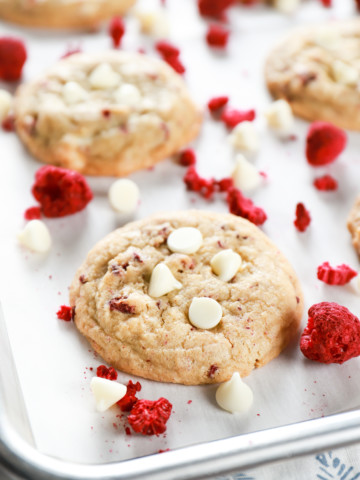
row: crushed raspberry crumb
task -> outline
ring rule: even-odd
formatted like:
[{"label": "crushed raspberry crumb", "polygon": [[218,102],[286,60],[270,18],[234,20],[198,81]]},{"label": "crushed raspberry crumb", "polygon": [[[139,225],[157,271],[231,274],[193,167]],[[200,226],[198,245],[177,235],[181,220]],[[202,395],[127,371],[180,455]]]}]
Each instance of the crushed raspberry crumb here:
[{"label": "crushed raspberry crumb", "polygon": [[206,16],[215,18],[223,20],[225,17],[226,11],[230,6],[234,4],[235,0],[198,0],[198,9],[201,16]]},{"label": "crushed raspberry crumb", "polygon": [[108,32],[111,37],[113,42],[113,46],[116,48],[119,48],[121,44],[122,39],[125,32],[125,25],[123,19],[120,17],[115,17],[111,19]]},{"label": "crushed raspberry crumb", "polygon": [[27,54],[25,44],[21,39],[12,37],[0,37],[0,79],[7,81],[16,81],[20,79],[22,74],[22,70],[27,58]]},{"label": "crushed raspberry crumb", "polygon": [[9,114],[3,119],[2,124],[2,129],[7,132],[14,132],[15,130],[15,119],[13,115]]},{"label": "crushed raspberry crumb", "polygon": [[165,62],[166,61],[178,74],[183,74],[186,70],[180,59],[180,49],[175,46],[169,42],[165,40],[160,40],[155,45],[155,49],[159,52]]},{"label": "crushed raspberry crumb", "polygon": [[332,0],[320,0],[323,6],[328,8],[332,6]]},{"label": "crushed raspberry crumb", "polygon": [[69,322],[72,320],[73,316],[73,308],[69,306],[62,305],[56,314],[58,319],[60,319]]},{"label": "crushed raspberry crumb", "polygon": [[317,273],[317,278],[322,281],[330,285],[344,285],[349,282],[355,277],[358,273],[347,265],[346,264],[342,264],[336,267],[331,267],[329,262],[324,262],[322,265],[318,266]]},{"label": "crushed raspberry crumb", "polygon": [[330,191],[337,190],[338,186],[338,182],[331,176],[327,174],[323,176],[316,178],[313,183],[316,189],[323,191]]},{"label": "crushed raspberry crumb", "polygon": [[229,206],[229,211],[234,214],[245,218],[256,225],[261,225],[267,220],[267,216],[263,209],[259,207],[255,206],[251,200],[243,196],[241,192],[237,188],[233,187],[228,189],[227,196],[226,200]]},{"label": "crushed raspberry crumb", "polygon": [[110,311],[116,310],[122,313],[129,314],[134,314],[136,309],[134,305],[131,305],[127,303],[123,297],[115,297],[109,301],[109,305]]},{"label": "crushed raspberry crumb", "polygon": [[208,101],[208,108],[212,113],[215,112],[216,112],[221,109],[228,103],[229,99],[229,97],[227,96],[221,96],[217,97],[214,97]]},{"label": "crushed raspberry crumb", "polygon": [[82,49],[80,46],[74,47],[69,46],[65,52],[60,58],[63,59],[75,54],[80,53],[82,53]]},{"label": "crushed raspberry crumb", "polygon": [[127,386],[127,391],[124,397],[117,402],[117,404],[123,412],[130,411],[138,400],[136,396],[137,392],[141,391],[141,386],[140,382],[136,382],[135,385],[130,379]]},{"label": "crushed raspberry crumb", "polygon": [[24,214],[24,218],[27,220],[41,219],[41,211],[40,207],[36,206],[33,207],[31,207],[25,210]]},{"label": "crushed raspberry crumb", "polygon": [[207,376],[212,379],[216,377],[215,376],[216,372],[220,369],[219,368],[216,364],[214,364],[210,366],[208,371]]},{"label": "crushed raspberry crumb", "polygon": [[303,232],[306,230],[309,225],[311,221],[310,213],[309,212],[305,207],[303,203],[298,203],[296,206],[296,211],[295,213],[296,217],[294,221],[294,224],[298,231]]},{"label": "crushed raspberry crumb", "polygon": [[168,63],[177,73],[181,74],[185,73],[186,70],[184,66],[180,60],[179,57],[175,56],[166,56],[168,57],[164,57],[164,61]]},{"label": "crushed raspberry crumb", "polygon": [[126,435],[129,436],[131,435],[131,429],[128,427],[126,427],[125,430]]},{"label": "crushed raspberry crumb", "polygon": [[206,35],[206,42],[210,47],[224,49],[227,45],[229,38],[230,33],[228,29],[226,29],[220,25],[210,24],[208,28]]},{"label": "crushed raspberry crumb", "polygon": [[341,364],[354,357],[360,355],[360,320],[345,307],[333,302],[322,302],[312,306],[308,312],[308,323],[301,337],[300,344],[300,348],[305,357],[315,361],[327,364],[332,363],[337,363]]},{"label": "crushed raspberry crumb", "polygon": [[205,198],[208,199],[212,198],[214,193],[216,184],[214,178],[206,179],[200,176],[196,170],[195,166],[190,166],[187,171],[183,179],[186,185],[188,190],[192,191],[197,192]]},{"label": "crushed raspberry crumb", "polygon": [[162,453],[170,451],[170,449],[168,448],[166,449],[161,449],[157,452],[159,453]]},{"label": "crushed raspberry crumb", "polygon": [[97,367],[97,372],[96,370],[97,377],[104,378],[110,380],[116,380],[118,376],[117,372],[113,367],[109,367],[109,368],[104,365],[101,365]]},{"label": "crushed raspberry crumb", "polygon": [[43,214],[47,217],[61,217],[72,214],[83,210],[93,197],[92,192],[85,179],[81,174],[73,171],[53,166],[43,166],[35,173],[35,182],[32,188],[32,193],[36,200],[40,203]]},{"label": "crushed raspberry crumb", "polygon": [[230,177],[226,177],[215,182],[220,192],[226,192],[230,190],[228,189],[234,188],[234,180]]},{"label": "crushed raspberry crumb", "polygon": [[229,129],[233,128],[240,123],[244,121],[253,121],[256,116],[256,112],[252,109],[243,111],[235,109],[230,108],[226,108],[222,114],[221,119]]},{"label": "crushed raspberry crumb", "polygon": [[188,166],[195,165],[196,161],[196,155],[193,149],[187,149],[180,152],[179,159],[179,164],[183,166]]},{"label": "crushed raspberry crumb", "polygon": [[166,431],[166,424],[171,414],[172,408],[172,404],[165,398],[162,397],[155,401],[145,400],[138,400],[132,409],[128,417],[128,421],[135,432],[145,435],[158,435]]},{"label": "crushed raspberry crumb", "polygon": [[333,162],[345,148],[347,141],[347,135],[343,130],[327,122],[315,122],[310,125],[306,141],[306,155],[308,163],[313,166],[322,166]]}]

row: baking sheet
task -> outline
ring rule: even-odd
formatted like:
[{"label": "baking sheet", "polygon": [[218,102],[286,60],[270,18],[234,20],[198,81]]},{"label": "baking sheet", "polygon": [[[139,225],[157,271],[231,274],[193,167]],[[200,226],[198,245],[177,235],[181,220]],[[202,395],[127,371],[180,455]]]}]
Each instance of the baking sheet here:
[{"label": "baking sheet", "polygon": [[[163,395],[172,402],[174,410],[165,435],[153,438],[125,434],[126,420],[116,408],[102,414],[96,412],[89,386],[96,367],[102,363],[72,325],[56,319],[56,312],[61,304],[68,304],[68,288],[76,269],[92,246],[106,234],[129,220],[114,213],[108,205],[107,192],[113,178],[88,178],[96,197],[84,212],[60,219],[44,219],[53,237],[53,247],[48,255],[32,254],[17,244],[16,233],[24,227],[23,211],[36,203],[29,192],[35,172],[40,166],[24,149],[14,134],[0,132],[0,199],[2,222],[0,240],[0,294],[16,363],[37,447],[43,452],[67,460],[90,463],[116,461],[201,442],[322,416],[356,407],[360,394],[357,378],[360,359],[354,359],[343,365],[319,365],[306,360],[295,343],[268,365],[252,373],[246,380],[254,393],[254,404],[247,415],[233,415],[219,409],[215,401],[216,386],[193,387],[164,384],[139,379],[142,385],[139,398],[156,399]],[[295,129],[296,141],[283,142],[268,131],[260,113],[270,101],[262,76],[264,59],[270,46],[297,24],[355,15],[353,1],[338,0],[332,10],[324,9],[317,0],[308,0],[294,16],[285,16],[262,7],[232,9],[229,16],[231,39],[226,53],[210,51],[204,40],[206,22],[198,16],[194,0],[166,0],[171,29],[171,40],[181,47],[181,57],[187,69],[185,79],[198,104],[203,105],[214,95],[228,94],[231,98],[231,105],[240,108],[255,108],[258,114],[256,122],[261,136],[261,149],[253,159],[255,165],[267,174],[266,182],[250,197],[267,211],[268,219],[262,228],[289,258],[301,280],[305,296],[305,309],[320,301],[334,301],[345,305],[355,314],[359,314],[359,291],[356,278],[345,287],[327,286],[316,279],[316,267],[325,260],[335,265],[345,262],[357,270],[359,265],[346,228],[346,217],[360,188],[359,133],[350,133],[347,149],[335,163],[325,168],[315,169],[307,164],[304,155],[304,141],[308,124],[297,119]],[[182,180],[185,170],[170,159],[152,169],[130,175],[140,188],[142,202],[133,218],[142,218],[157,211],[195,208],[226,212],[228,207],[220,197],[210,203],[186,191]],[[93,34],[42,32],[19,28],[0,23],[0,35],[13,34],[25,39],[29,54],[23,80],[35,77],[59,58],[69,46],[80,46],[87,52],[111,48],[111,43],[105,29]],[[201,175],[222,178],[230,173],[235,156],[226,140],[227,130],[206,113],[202,133],[193,145],[198,155],[198,165]],[[152,40],[139,34],[137,21],[129,16],[123,49],[134,50],[143,47],[153,55]],[[310,211],[313,222],[305,233],[299,233],[293,226],[295,206],[301,200]],[[318,192],[312,185],[312,179],[325,173],[331,173],[340,183],[337,192]],[[138,380],[120,372],[119,381]],[[158,7],[159,2],[147,0],[143,4]],[[0,83],[0,89],[10,87]]]}]

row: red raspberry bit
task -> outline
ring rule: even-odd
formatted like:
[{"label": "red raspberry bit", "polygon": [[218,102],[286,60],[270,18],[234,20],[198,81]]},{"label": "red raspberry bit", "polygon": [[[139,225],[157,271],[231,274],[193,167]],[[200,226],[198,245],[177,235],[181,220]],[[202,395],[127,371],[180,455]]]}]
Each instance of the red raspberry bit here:
[{"label": "red raspberry bit", "polygon": [[221,119],[230,130],[240,123],[244,121],[253,121],[256,116],[256,112],[252,109],[243,111],[235,109],[228,108],[224,110],[221,116]]},{"label": "red raspberry bit", "polygon": [[40,207],[36,206],[33,207],[31,207],[25,210],[24,214],[24,218],[27,220],[41,219],[41,211]]},{"label": "red raspberry bit", "polygon": [[195,165],[196,161],[196,155],[193,149],[187,149],[180,152],[179,159],[179,164],[183,166],[188,166]]},{"label": "red raspberry bit", "polygon": [[322,281],[330,285],[344,285],[351,281],[358,273],[347,265],[346,264],[342,264],[336,267],[331,267],[329,262],[325,262],[321,265],[317,267],[317,278]]},{"label": "red raspberry bit", "polygon": [[338,186],[338,182],[331,176],[327,174],[326,175],[316,178],[313,183],[316,189],[320,190],[321,191],[330,191],[337,190]]},{"label": "red raspberry bit", "polygon": [[310,213],[309,212],[305,207],[303,203],[298,203],[296,206],[296,214],[295,212],[296,217],[294,221],[294,224],[298,231],[303,232],[306,230],[309,225],[311,221]]},{"label": "red raspberry bit", "polygon": [[101,365],[97,367],[97,372],[96,370],[97,377],[103,378],[114,381],[115,380],[117,379],[118,375],[117,371],[112,367],[109,368],[104,365]]},{"label": "red raspberry bit", "polygon": [[226,15],[226,11],[230,6],[234,4],[235,0],[198,0],[198,9],[201,16],[206,16],[215,18],[220,19],[224,19],[225,15]]},{"label": "red raspberry bit", "polygon": [[302,334],[300,341],[300,348],[305,357],[311,360],[327,364],[334,363],[341,364],[350,359],[360,355],[360,320],[345,307],[333,302],[322,302],[312,306],[308,312],[309,317],[307,326]]},{"label": "red raspberry bit", "polygon": [[172,408],[172,404],[165,398],[162,397],[155,401],[145,400],[138,400],[132,409],[128,417],[128,421],[135,432],[145,435],[158,435],[166,431],[166,424],[171,414]]},{"label": "red raspberry bit", "polygon": [[308,163],[313,166],[322,166],[333,162],[345,148],[347,141],[347,135],[343,130],[327,122],[315,122],[310,125],[306,141],[306,155]]},{"label": "red raspberry bit", "polygon": [[41,205],[43,214],[47,217],[61,217],[75,213],[83,210],[93,197],[92,192],[84,177],[80,174],[76,172],[58,167],[52,166],[43,166],[35,173],[35,182],[32,188],[32,193],[35,198]]},{"label": "red raspberry bit", "polygon": [[68,306],[62,305],[56,314],[58,319],[65,320],[63,321],[69,322],[72,320],[73,316],[73,311],[72,307]]},{"label": "red raspberry bit", "polygon": [[230,33],[229,31],[220,25],[210,24],[208,28],[206,35],[206,42],[210,47],[215,48],[224,49],[227,45]]},{"label": "red raspberry bit", "polygon": [[110,36],[111,36],[113,43],[114,48],[119,48],[121,44],[122,39],[125,32],[125,25],[123,19],[120,17],[114,17],[110,22],[108,31]]},{"label": "red raspberry bit", "polygon": [[216,183],[214,179],[206,179],[200,176],[196,170],[195,166],[190,166],[187,171],[183,179],[183,180],[186,185],[188,190],[192,191],[197,192],[205,198],[207,199],[211,199],[215,190]]},{"label": "red raspberry bit", "polygon": [[216,364],[214,364],[210,366],[207,373],[207,376],[212,379],[215,378],[215,375],[219,368]]},{"label": "red raspberry bit", "polygon": [[60,58],[63,59],[75,54],[80,53],[82,52],[82,48],[80,46],[76,47],[69,46],[65,52]]},{"label": "red raspberry bit", "polygon": [[181,74],[185,73],[186,69],[180,60],[179,57],[175,56],[166,56],[165,58],[164,56],[164,61],[170,65],[177,73]]},{"label": "red raspberry bit", "polygon": [[7,81],[18,81],[21,77],[23,67],[27,58],[27,54],[25,44],[21,39],[13,37],[0,37],[0,79]]},{"label": "red raspberry bit", "polygon": [[360,0],[355,0],[355,3],[358,11],[360,11]]},{"label": "red raspberry bit", "polygon": [[212,113],[216,112],[221,109],[228,103],[229,99],[229,97],[225,96],[218,96],[220,97],[215,97],[209,100],[208,104],[208,108]]},{"label": "red raspberry bit", "polygon": [[122,313],[129,314],[134,314],[136,309],[134,305],[131,305],[127,303],[123,297],[115,297],[109,301],[109,305],[110,311],[116,310]]},{"label": "red raspberry bit", "polygon": [[15,130],[15,119],[13,115],[9,114],[3,119],[2,124],[2,129],[7,132],[14,132]]},{"label": "red raspberry bit", "polygon": [[234,188],[234,182],[232,178],[230,177],[226,177],[222,179],[217,181],[216,183],[218,188],[220,192],[227,192],[230,190],[228,189]]},{"label": "red raspberry bit", "polygon": [[237,188],[233,187],[228,189],[227,196],[226,200],[229,206],[229,211],[234,214],[245,218],[256,225],[261,225],[267,220],[267,216],[263,209],[259,207],[255,206],[251,200],[243,196],[241,192]]},{"label": "red raspberry bit", "polygon": [[332,0],[320,0],[323,6],[327,8],[331,7],[332,5]]},{"label": "red raspberry bit", "polygon": [[178,48],[166,40],[159,40],[155,45],[155,49],[160,53],[163,58],[171,56],[179,57],[180,53],[180,52],[179,48]]},{"label": "red raspberry bit", "polygon": [[138,400],[136,396],[137,392],[141,391],[141,386],[140,382],[136,382],[135,385],[130,379],[127,386],[127,391],[125,395],[122,399],[117,402],[117,405],[120,407],[121,411],[126,412],[131,411],[133,407]]}]

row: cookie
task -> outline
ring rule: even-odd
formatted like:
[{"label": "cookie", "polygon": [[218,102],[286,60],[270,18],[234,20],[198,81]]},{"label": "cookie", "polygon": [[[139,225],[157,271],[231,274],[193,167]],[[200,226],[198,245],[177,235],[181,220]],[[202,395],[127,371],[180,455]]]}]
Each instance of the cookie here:
[{"label": "cookie", "polygon": [[0,0],[0,18],[14,23],[30,27],[59,28],[90,28],[95,26],[102,21],[117,15],[123,15],[135,2],[135,0]]},{"label": "cookie", "polygon": [[330,22],[326,24],[302,28],[293,32],[271,52],[266,62],[265,73],[267,85],[272,95],[276,98],[282,98],[288,101],[295,114],[307,120],[313,121],[317,120],[330,122],[342,128],[354,130],[360,130],[360,92],[358,88],[360,77],[360,64],[358,60],[358,54],[360,47],[360,20],[354,20]]},{"label": "cookie", "polygon": [[358,196],[355,201],[353,206],[350,211],[347,221],[347,226],[352,238],[352,243],[355,250],[360,258],[360,196]]},{"label": "cookie", "polygon": [[15,98],[16,129],[21,139],[36,158],[43,162],[75,170],[84,174],[97,175],[122,176],[139,169],[150,167],[176,152],[196,136],[201,124],[201,113],[191,99],[183,80],[171,67],[161,60],[139,54],[120,51],[110,51],[93,54],[75,54],[60,61],[44,75],[31,83],[20,86]]},{"label": "cookie", "polygon": [[[70,302],[74,310],[74,320],[77,327],[103,359],[116,368],[130,374],[158,381],[195,385],[227,381],[235,371],[246,377],[254,368],[265,365],[283,350],[296,333],[303,312],[303,299],[299,282],[291,266],[273,243],[256,226],[244,219],[230,214],[221,214],[195,210],[160,214],[129,224],[112,232],[93,248],[76,274],[70,289]],[[238,261],[234,269],[235,257]]]}]

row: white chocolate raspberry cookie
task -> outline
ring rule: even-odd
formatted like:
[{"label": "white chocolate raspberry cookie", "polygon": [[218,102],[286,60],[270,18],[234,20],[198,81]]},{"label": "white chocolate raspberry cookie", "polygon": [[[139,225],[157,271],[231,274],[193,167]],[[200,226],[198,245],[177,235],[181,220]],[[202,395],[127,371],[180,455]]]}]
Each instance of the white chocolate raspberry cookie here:
[{"label": "white chocolate raspberry cookie", "polygon": [[[159,215],[129,224],[111,233],[93,248],[77,272],[70,289],[70,303],[75,309],[74,319],[77,327],[101,356],[110,364],[122,371],[157,381],[190,384],[214,383],[229,380],[234,372],[238,372],[242,377],[273,359],[284,349],[296,332],[302,315],[303,303],[301,288],[292,267],[272,242],[255,225],[235,215],[195,211],[185,211]],[[173,242],[173,235],[185,227],[197,231],[202,239],[190,253],[179,252],[180,242],[178,237],[176,251],[168,246]],[[237,267],[229,278],[229,262],[234,263],[234,255],[237,259]],[[219,254],[226,251],[226,255],[219,259]],[[184,246],[188,238],[183,237]]]},{"label": "white chocolate raspberry cookie", "polygon": [[21,86],[16,95],[15,104],[16,128],[20,137],[34,156],[44,162],[72,169],[88,175],[107,175],[122,176],[139,169],[147,168],[175,153],[197,135],[201,124],[201,114],[191,99],[181,77],[163,61],[139,54],[116,51],[93,54],[76,54],[60,61],[42,77],[26,85]]},{"label": "white chocolate raspberry cookie", "polygon": [[302,28],[294,32],[272,51],[267,61],[265,74],[268,87],[274,98],[282,98],[288,101],[296,115],[311,121],[317,120],[330,122],[342,128],[360,130],[360,92],[359,88],[360,76],[360,64],[359,60],[360,42],[360,20],[334,21],[326,24]]},{"label": "white chocolate raspberry cookie", "polygon": [[117,15],[123,15],[135,2],[135,0],[0,0],[0,18],[15,23],[31,27],[58,28],[86,28],[95,26],[102,21]]}]

